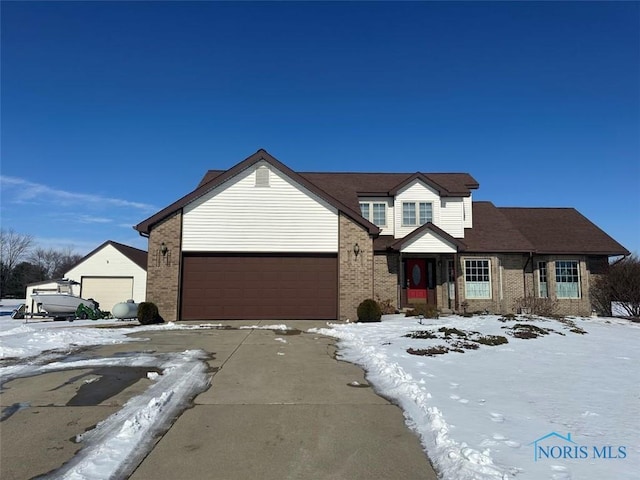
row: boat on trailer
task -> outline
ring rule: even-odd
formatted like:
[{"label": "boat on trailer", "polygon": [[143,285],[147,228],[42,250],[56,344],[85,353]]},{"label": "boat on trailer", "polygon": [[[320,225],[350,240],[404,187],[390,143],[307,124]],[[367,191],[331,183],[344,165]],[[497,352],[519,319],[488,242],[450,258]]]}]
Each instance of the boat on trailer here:
[{"label": "boat on trailer", "polygon": [[57,281],[57,292],[37,292],[31,295],[34,300],[39,313],[45,312],[54,317],[70,316],[75,314],[81,304],[92,310],[98,309],[99,304],[92,299],[85,299],[73,294],[72,289],[73,285],[79,285],[79,283],[68,279],[62,279]]}]

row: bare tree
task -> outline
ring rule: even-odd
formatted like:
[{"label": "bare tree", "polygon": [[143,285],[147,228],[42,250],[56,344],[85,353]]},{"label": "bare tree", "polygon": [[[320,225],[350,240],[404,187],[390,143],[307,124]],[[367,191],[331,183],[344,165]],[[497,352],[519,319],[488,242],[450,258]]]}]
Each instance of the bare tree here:
[{"label": "bare tree", "polygon": [[635,253],[609,266],[609,270],[607,274],[598,279],[594,284],[591,291],[593,300],[597,310],[605,313],[610,311],[611,301],[619,304],[627,313],[630,317],[640,317],[640,260]]},{"label": "bare tree", "polygon": [[640,259],[634,254],[633,254],[612,265],[610,269],[610,282],[613,302],[618,302],[631,317],[640,317]]},{"label": "bare tree", "polygon": [[55,279],[63,277],[68,270],[78,263],[82,256],[73,252],[71,247],[62,250],[38,248],[33,251],[29,257],[29,262],[43,270],[47,279]]},{"label": "bare tree", "polygon": [[33,245],[33,240],[32,236],[24,234],[19,234],[10,229],[0,229],[0,298],[4,292],[6,283],[15,268],[28,254]]}]

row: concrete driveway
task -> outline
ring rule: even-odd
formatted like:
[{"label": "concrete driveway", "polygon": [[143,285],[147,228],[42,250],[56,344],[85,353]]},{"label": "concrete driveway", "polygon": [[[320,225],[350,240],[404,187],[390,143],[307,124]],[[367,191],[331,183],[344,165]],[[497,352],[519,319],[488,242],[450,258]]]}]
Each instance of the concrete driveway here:
[{"label": "concrete driveway", "polygon": [[[129,478],[135,479],[264,479],[433,479],[437,478],[415,435],[405,425],[401,410],[376,394],[366,383],[363,371],[355,366],[335,359],[336,348],[333,339],[304,331],[315,326],[325,326],[325,322],[297,321],[273,322],[227,322],[228,329],[145,332],[135,335],[149,338],[149,342],[99,347],[86,352],[92,356],[109,356],[135,351],[175,352],[199,348],[211,353],[212,387],[195,398],[193,408],[186,410],[160,439]],[[30,478],[53,470],[73,456],[80,446],[70,439],[116,411],[130,398],[146,388],[150,380],[141,377],[113,396],[92,405],[67,405],[80,387],[78,370],[13,380],[0,397],[3,406],[30,401],[30,408],[15,413],[0,424],[0,477],[4,480]],[[243,325],[268,325],[285,324],[294,330],[238,329]]]}]

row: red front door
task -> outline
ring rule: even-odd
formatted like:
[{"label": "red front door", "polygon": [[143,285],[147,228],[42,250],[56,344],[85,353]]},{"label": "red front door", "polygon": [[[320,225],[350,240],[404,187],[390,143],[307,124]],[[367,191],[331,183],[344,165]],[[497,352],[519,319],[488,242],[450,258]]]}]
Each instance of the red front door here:
[{"label": "red front door", "polygon": [[436,263],[435,259],[426,258],[428,259],[407,259],[405,265],[407,303],[424,303],[436,305]]},{"label": "red front door", "polygon": [[407,299],[408,303],[426,303],[427,295],[426,261],[423,259],[407,259],[406,264],[406,271]]}]

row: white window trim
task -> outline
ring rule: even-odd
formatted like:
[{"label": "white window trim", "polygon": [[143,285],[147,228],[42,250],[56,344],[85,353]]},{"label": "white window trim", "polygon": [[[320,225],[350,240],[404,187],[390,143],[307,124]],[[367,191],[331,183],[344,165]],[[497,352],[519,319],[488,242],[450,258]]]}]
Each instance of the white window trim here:
[{"label": "white window trim", "polygon": [[[360,201],[359,205],[361,209],[361,215],[369,221],[379,227],[388,227],[388,206],[387,202],[381,201]],[[374,221],[374,205],[383,205],[384,209],[384,224],[376,224]],[[368,211],[369,215],[367,216],[362,215],[362,205],[368,205]]]},{"label": "white window trim", "polygon": [[[491,260],[488,258],[464,258],[464,268],[463,272],[465,285],[465,299],[476,300],[490,300],[493,298],[492,283],[492,275]],[[483,297],[469,296],[469,291],[467,287],[467,261],[487,261],[488,273],[489,278],[488,280],[489,292],[489,296]]]},{"label": "white window trim", "polygon": [[[556,288],[555,287],[556,298],[561,299],[574,300],[582,298],[581,285],[581,267],[580,269],[581,262],[578,260],[569,260],[562,259],[554,261],[554,272]],[[560,262],[568,262],[575,263],[577,267],[577,285],[577,296],[566,297],[558,295],[558,285],[562,283],[568,283],[566,282],[558,282],[557,276],[557,264]],[[548,269],[547,271],[547,278],[548,276]]]},{"label": "white window trim", "polygon": [[[421,226],[425,224],[420,222],[420,204],[431,204],[431,223],[433,223],[435,211],[434,210],[434,203],[431,201],[426,201],[419,200],[415,201],[403,201],[401,207],[401,223],[402,227],[410,227]],[[406,223],[404,213],[404,204],[414,204],[415,222],[413,223]]]},{"label": "white window trim", "polygon": [[[538,283],[537,288],[538,298],[549,298],[549,282],[548,261],[537,261],[537,279]],[[546,281],[542,282],[541,275],[541,269],[540,267],[543,263],[545,268]],[[545,283],[546,293],[545,297],[542,294],[542,284]]]}]

